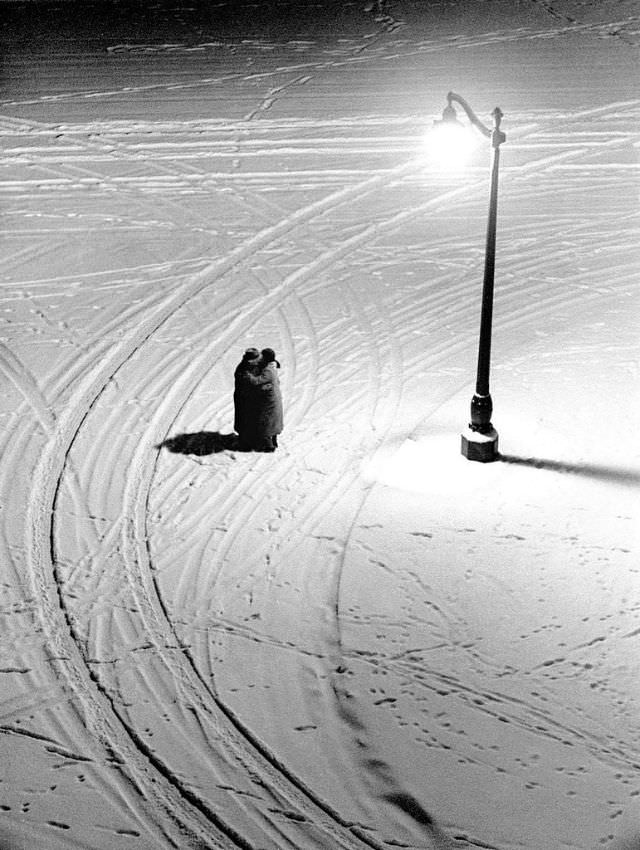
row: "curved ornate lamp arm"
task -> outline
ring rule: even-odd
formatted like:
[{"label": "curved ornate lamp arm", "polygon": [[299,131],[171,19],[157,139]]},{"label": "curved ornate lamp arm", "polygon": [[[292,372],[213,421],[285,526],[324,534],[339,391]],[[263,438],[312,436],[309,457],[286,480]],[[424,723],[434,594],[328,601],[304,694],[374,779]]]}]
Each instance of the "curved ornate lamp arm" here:
[{"label": "curved ornate lamp arm", "polygon": [[493,110],[494,124],[494,128],[492,132],[477,116],[465,99],[456,93],[451,91],[447,95],[448,105],[449,109],[453,100],[462,107],[470,121],[480,132],[488,138],[491,138],[493,146],[497,147],[506,140],[506,135],[499,129],[503,115],[502,111],[497,107]]}]

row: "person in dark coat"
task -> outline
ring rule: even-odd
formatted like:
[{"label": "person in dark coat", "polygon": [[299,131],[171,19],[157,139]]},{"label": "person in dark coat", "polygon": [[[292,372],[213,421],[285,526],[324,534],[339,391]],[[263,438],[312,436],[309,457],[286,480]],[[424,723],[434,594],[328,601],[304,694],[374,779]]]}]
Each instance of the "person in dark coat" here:
[{"label": "person in dark coat", "polygon": [[262,355],[256,348],[248,348],[236,369],[234,375],[235,384],[234,393],[234,429],[239,437],[238,448],[247,451],[273,452],[277,446],[277,435],[282,431],[282,402],[277,371],[279,367],[272,349],[264,349]]},{"label": "person in dark coat", "polygon": [[252,402],[253,385],[249,377],[258,374],[259,369],[260,353],[257,348],[248,348],[244,353],[240,362],[237,366],[234,373],[234,429],[239,438],[239,448],[250,449],[250,434],[255,428],[255,406]]},{"label": "person in dark coat", "polygon": [[269,379],[260,386],[261,399],[258,414],[258,436],[264,451],[274,451],[278,446],[277,436],[283,431],[283,405],[278,372],[280,365],[272,348],[266,348],[261,351],[260,364],[260,376]]}]

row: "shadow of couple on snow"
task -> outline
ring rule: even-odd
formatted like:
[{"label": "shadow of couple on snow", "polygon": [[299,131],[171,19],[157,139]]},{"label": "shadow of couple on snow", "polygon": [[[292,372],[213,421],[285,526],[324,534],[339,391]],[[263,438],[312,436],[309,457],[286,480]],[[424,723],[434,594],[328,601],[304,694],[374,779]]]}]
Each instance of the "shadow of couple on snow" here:
[{"label": "shadow of couple on snow", "polygon": [[[570,463],[542,458],[498,454],[497,460],[503,463],[530,467],[538,469],[575,474],[629,486],[638,486],[640,482],[640,473],[636,470],[581,463]],[[193,433],[184,433],[168,438],[158,445],[157,448],[165,448],[174,453],[186,455],[206,456],[226,451],[250,452],[255,450],[240,446],[238,436],[234,433],[225,434],[215,431],[201,431]]]},{"label": "shadow of couple on snow", "polygon": [[225,451],[241,451],[248,452],[253,450],[239,446],[239,437],[234,433],[226,434],[218,432],[201,431],[194,433],[184,433],[169,438],[160,443],[156,448],[165,448],[174,453],[188,455],[204,456],[219,453]]}]

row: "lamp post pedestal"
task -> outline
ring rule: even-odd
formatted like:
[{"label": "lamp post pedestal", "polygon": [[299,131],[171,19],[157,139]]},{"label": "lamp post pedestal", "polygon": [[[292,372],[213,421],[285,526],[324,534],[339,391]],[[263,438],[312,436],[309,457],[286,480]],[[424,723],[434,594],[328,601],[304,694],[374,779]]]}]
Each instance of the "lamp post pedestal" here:
[{"label": "lamp post pedestal", "polygon": [[461,453],[468,460],[483,462],[490,462],[497,459],[498,449],[498,434],[491,422],[493,407],[492,398],[488,391],[488,379],[483,387],[484,392],[477,390],[471,401],[470,410],[470,423],[462,434]]},{"label": "lamp post pedestal", "polygon": [[486,432],[476,431],[469,427],[461,433],[461,453],[466,459],[485,463],[495,461],[498,455],[498,432],[492,427]]}]

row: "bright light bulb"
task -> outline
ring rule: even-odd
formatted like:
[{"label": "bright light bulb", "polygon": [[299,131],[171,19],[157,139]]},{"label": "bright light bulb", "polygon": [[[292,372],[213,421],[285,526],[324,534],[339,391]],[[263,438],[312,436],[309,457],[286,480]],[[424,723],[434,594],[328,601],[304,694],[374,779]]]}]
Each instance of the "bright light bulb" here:
[{"label": "bright light bulb", "polygon": [[428,157],[436,166],[446,170],[454,170],[466,164],[477,145],[477,135],[471,128],[454,121],[439,121],[426,133],[425,142]]}]

